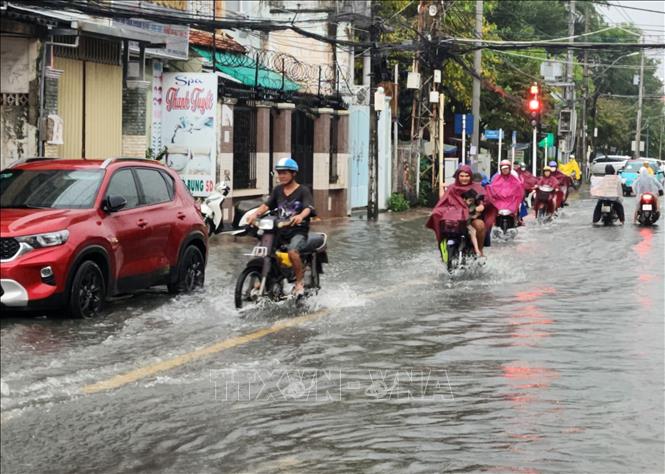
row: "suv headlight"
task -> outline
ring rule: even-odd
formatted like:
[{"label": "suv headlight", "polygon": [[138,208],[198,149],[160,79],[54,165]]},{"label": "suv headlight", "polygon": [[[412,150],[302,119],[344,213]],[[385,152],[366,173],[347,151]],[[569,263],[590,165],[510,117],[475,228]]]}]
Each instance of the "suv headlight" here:
[{"label": "suv headlight", "polygon": [[37,248],[50,247],[64,244],[68,240],[69,234],[69,230],[60,230],[62,231],[18,237],[14,237],[18,242],[26,244],[33,248]]}]

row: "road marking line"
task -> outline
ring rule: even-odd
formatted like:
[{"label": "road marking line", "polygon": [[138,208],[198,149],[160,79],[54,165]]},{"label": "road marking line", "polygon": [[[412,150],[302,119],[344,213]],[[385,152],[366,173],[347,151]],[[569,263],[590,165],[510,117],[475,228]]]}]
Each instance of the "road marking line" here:
[{"label": "road marking line", "polygon": [[117,375],[106,380],[84,386],[81,391],[86,394],[92,394],[104,391],[115,389],[128,384],[186,364],[212,355],[234,347],[240,346],[297,325],[317,319],[330,314],[329,310],[323,309],[310,314],[276,322],[272,326],[260,329],[247,334],[230,338],[175,357]]},{"label": "road marking line", "polygon": [[[297,317],[279,321],[268,327],[256,330],[247,334],[230,338],[175,357],[129,371],[95,383],[84,386],[80,391],[85,394],[92,394],[115,389],[133,382],[170,370],[228,349],[243,345],[257,340],[285,329],[329,315],[331,311],[323,309],[312,313]],[[416,286],[426,281],[423,280],[412,280],[364,295],[371,297],[379,296],[393,292],[395,287]]]}]

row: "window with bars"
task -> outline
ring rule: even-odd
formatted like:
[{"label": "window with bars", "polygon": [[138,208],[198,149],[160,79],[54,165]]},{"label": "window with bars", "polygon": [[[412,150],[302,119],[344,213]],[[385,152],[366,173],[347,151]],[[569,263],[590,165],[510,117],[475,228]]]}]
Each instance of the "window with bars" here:
[{"label": "window with bars", "polygon": [[332,184],[337,183],[339,178],[338,173],[338,139],[339,117],[336,115],[332,115],[330,123],[330,139],[329,172],[329,183]]},{"label": "window with bars", "polygon": [[78,60],[90,61],[105,64],[114,65],[118,65],[122,64],[121,57],[122,50],[120,41],[111,40],[89,37],[80,37],[79,48],[70,48],[58,46],[54,46],[54,54],[59,57]]},{"label": "window with bars", "polygon": [[257,131],[256,118],[256,108],[235,105],[233,113],[234,117],[233,126],[233,185],[234,189],[252,189],[256,188],[257,163],[256,150],[256,135]]}]

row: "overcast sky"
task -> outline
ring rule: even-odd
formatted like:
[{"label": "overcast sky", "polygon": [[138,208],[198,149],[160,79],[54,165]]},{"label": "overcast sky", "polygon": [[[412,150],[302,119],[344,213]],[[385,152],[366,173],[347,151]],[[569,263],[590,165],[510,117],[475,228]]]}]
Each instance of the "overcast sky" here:
[{"label": "overcast sky", "polygon": [[[631,8],[624,8],[616,6],[600,7],[596,7],[606,18],[611,24],[632,22],[639,28],[643,30],[646,38],[645,41],[653,43],[665,43],[665,1],[661,0],[611,0],[611,3]],[[658,50],[647,50],[647,55],[660,61],[660,66],[656,73],[662,80],[665,80],[665,50],[662,49]],[[657,11],[655,12],[650,12],[632,9],[637,8]]]}]

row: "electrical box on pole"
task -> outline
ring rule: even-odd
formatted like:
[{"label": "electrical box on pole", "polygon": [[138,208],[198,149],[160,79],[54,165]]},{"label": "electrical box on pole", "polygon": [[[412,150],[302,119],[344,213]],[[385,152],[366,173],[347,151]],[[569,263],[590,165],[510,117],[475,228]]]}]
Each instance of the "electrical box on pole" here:
[{"label": "electrical box on pole", "polygon": [[562,109],[559,114],[558,131],[558,135],[563,135],[570,132],[572,127],[572,111],[568,109]]}]

